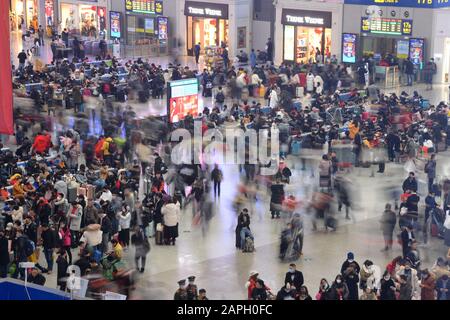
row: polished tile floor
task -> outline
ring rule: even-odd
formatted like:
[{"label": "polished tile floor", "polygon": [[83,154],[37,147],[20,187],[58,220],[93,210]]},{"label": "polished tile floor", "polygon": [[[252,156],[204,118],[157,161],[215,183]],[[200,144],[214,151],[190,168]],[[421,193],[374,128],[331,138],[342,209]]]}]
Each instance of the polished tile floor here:
[{"label": "polished tile floor", "polygon": [[[196,275],[199,288],[206,288],[209,299],[246,299],[247,292],[245,286],[250,271],[257,270],[268,285],[275,293],[283,286],[284,276],[289,264],[278,260],[280,233],[285,223],[283,219],[277,220],[270,219],[269,208],[269,194],[263,190],[258,194],[256,203],[248,205],[252,214],[251,221],[251,228],[255,238],[256,251],[252,253],[243,253],[235,248],[235,229],[237,217],[232,207],[232,202],[237,193],[237,187],[241,178],[237,165],[223,165],[224,174],[221,199],[215,201],[215,214],[207,228],[192,225],[192,210],[189,206],[183,213],[179,229],[180,233],[176,246],[156,246],[151,239],[152,249],[148,256],[145,273],[138,276],[137,287],[130,298],[135,299],[172,299],[177,286],[177,281],[192,275]],[[352,221],[346,220],[343,213],[338,213],[339,226],[336,232],[312,231],[311,217],[302,210],[305,220],[304,254],[297,262],[298,269],[303,272],[306,284],[312,296],[316,294],[320,280],[323,276],[331,282],[339,272],[341,265],[349,251],[355,252],[355,260],[361,264],[368,258],[383,269],[390,260],[401,253],[401,248],[395,243],[393,252],[381,252],[383,241],[379,221],[386,202],[392,201],[387,191],[389,186],[400,187],[407,173],[401,164],[387,164],[385,174],[375,173],[375,177],[371,177],[372,169],[357,168],[347,175],[352,181],[352,193],[355,205],[352,211]],[[301,165],[298,158],[289,156],[288,163],[294,173],[291,184],[286,187],[287,193],[295,195],[304,202],[308,201],[314,188],[318,185],[318,174],[311,176],[311,171],[317,171],[317,161],[310,164],[307,171],[300,171]],[[438,256],[445,256],[447,250],[442,241],[432,238],[428,245],[420,248],[424,267],[431,266]],[[449,95],[447,86],[436,85],[434,91],[424,91],[424,86],[418,85],[414,87],[408,87],[384,90],[388,93],[417,90],[434,103],[447,99]],[[162,110],[166,105],[164,99],[158,101],[152,100],[145,104],[131,103],[138,115],[143,117]],[[450,176],[450,164],[447,152],[438,154],[438,176]],[[129,268],[134,268],[133,249],[126,253],[125,259]],[[426,190],[425,177],[423,172],[418,174],[421,181],[419,188],[422,195]],[[47,276],[47,286],[56,287],[56,273]],[[200,98],[201,104],[207,106],[212,104],[212,100]],[[154,61],[161,64],[167,63],[167,59],[162,58]],[[13,41],[13,48],[20,49],[19,41]],[[193,68],[193,60],[186,59]],[[42,254],[41,265],[46,265]],[[332,204],[335,211],[337,204]]]}]

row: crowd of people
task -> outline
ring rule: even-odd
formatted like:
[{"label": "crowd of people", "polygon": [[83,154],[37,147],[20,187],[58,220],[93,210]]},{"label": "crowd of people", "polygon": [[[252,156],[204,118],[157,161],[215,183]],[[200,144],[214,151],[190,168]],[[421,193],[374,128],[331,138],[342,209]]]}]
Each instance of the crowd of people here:
[{"label": "crowd of people", "polygon": [[[81,269],[81,276],[91,278],[89,294],[94,297],[105,287],[104,279],[118,283],[119,291],[128,295],[133,287],[134,273],[128,271],[123,260],[124,251],[134,247],[135,271],[144,273],[150,246],[149,237],[154,237],[156,245],[175,245],[182,213],[192,202],[193,224],[207,225],[213,216],[213,205],[208,195],[213,184],[214,198],[220,198],[221,182],[226,178],[219,166],[171,163],[170,157],[174,144],[168,139],[173,128],[163,119],[138,119],[131,105],[163,97],[168,81],[199,77],[204,96],[213,98],[196,117],[188,115],[178,125],[193,132],[195,121],[202,121],[202,130],[215,129],[219,131],[231,123],[245,130],[279,128],[280,156],[277,173],[269,177],[261,176],[261,169],[270,164],[240,164],[242,179],[234,205],[237,215],[236,248],[253,253],[256,239],[250,228],[251,209],[261,189],[271,195],[269,211],[273,219],[281,219],[286,225],[281,238],[280,259],[297,259],[302,255],[303,221],[297,213],[300,208],[313,213],[315,230],[319,220],[323,218],[325,230],[336,230],[337,224],[331,205],[333,199],[337,199],[339,211],[345,206],[346,219],[351,219],[353,204],[346,170],[351,167],[378,167],[379,174],[384,172],[386,162],[403,163],[410,173],[402,186],[403,192],[393,191],[381,219],[386,251],[392,249],[395,227],[398,219],[403,254],[383,270],[368,259],[360,267],[351,253],[333,282],[322,279],[316,300],[431,299],[449,300],[448,261],[441,257],[431,269],[421,269],[415,232],[443,238],[443,245],[450,247],[450,230],[448,214],[450,203],[448,180],[436,181],[436,154],[447,149],[449,106],[443,102],[436,106],[430,105],[416,92],[411,96],[404,92],[399,96],[382,94],[372,85],[354,89],[354,75],[350,67],[338,64],[336,59],[321,63],[274,65],[270,39],[264,61],[257,62],[253,51],[246,66],[241,59],[226,67],[200,71],[174,64],[163,67],[151,63],[151,59],[119,60],[104,51],[93,60],[83,55],[76,37],[70,44],[77,50],[71,60],[55,55],[49,64],[38,66],[21,53],[18,68],[13,67],[13,83],[15,99],[16,144],[8,145],[0,153],[1,170],[0,195],[2,206],[0,241],[0,269],[2,277],[24,278],[25,270],[19,267],[20,262],[31,261],[36,263],[28,282],[45,284],[44,274],[53,272],[55,251],[59,288],[66,290],[67,267],[73,263]],[[255,271],[251,273],[247,287],[249,299],[264,300],[269,298],[311,300],[302,275],[292,263],[282,288],[275,296]],[[298,199],[284,191],[293,176],[288,160],[320,173],[312,199]],[[188,288],[182,279],[174,299],[206,300],[206,291],[194,285],[195,277],[190,277]],[[420,197],[416,174],[423,171],[427,175],[428,187],[424,212],[419,209]],[[101,133],[91,133],[89,122],[100,119]],[[68,34],[54,39],[69,47]],[[45,255],[46,267],[39,264],[41,250]]]}]

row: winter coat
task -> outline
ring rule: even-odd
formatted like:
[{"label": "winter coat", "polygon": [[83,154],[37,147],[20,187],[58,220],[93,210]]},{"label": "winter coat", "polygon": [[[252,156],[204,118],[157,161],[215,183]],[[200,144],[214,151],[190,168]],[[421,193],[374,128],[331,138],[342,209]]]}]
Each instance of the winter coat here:
[{"label": "winter coat", "polygon": [[135,247],[135,257],[145,257],[150,250],[150,245],[147,238],[145,236],[142,231],[138,231],[140,232],[133,234],[131,238],[131,242]]},{"label": "winter coat", "polygon": [[122,230],[124,229],[128,229],[130,228],[131,216],[131,212],[127,211],[125,215],[123,215],[123,211],[122,211],[117,214],[119,224]]},{"label": "winter coat", "polygon": [[306,91],[311,92],[314,90],[314,79],[315,79],[314,75],[310,74],[308,74],[306,78]]},{"label": "winter coat", "polygon": [[180,209],[179,205],[171,203],[164,205],[161,210],[161,212],[164,218],[164,225],[170,227],[175,226],[179,223],[180,219]]},{"label": "winter coat", "polygon": [[380,218],[381,229],[383,233],[383,235],[388,236],[392,236],[393,232],[394,231],[397,219],[396,218],[396,214],[391,210],[385,210],[382,215],[381,220]]},{"label": "winter coat", "polygon": [[62,246],[66,247],[70,247],[71,245],[71,234],[70,229],[65,229],[61,228],[59,231],[59,238],[62,244]]},{"label": "winter coat", "polygon": [[80,231],[83,212],[81,205],[70,205],[69,210],[67,214],[67,218],[69,226],[70,226],[70,230],[75,231]]},{"label": "winter coat", "polygon": [[434,300],[436,299],[435,292],[436,282],[433,276],[431,275],[426,278],[427,279],[422,279],[421,298],[421,300]]},{"label": "winter coat", "polygon": [[81,238],[80,237],[80,242],[82,242],[89,246],[96,246],[102,243],[102,236],[103,232],[101,230],[101,226],[98,224],[92,224],[88,225]]},{"label": "winter coat", "polygon": [[269,100],[269,104],[270,108],[276,108],[278,106],[279,100],[278,94],[276,90],[272,89],[270,93]]}]

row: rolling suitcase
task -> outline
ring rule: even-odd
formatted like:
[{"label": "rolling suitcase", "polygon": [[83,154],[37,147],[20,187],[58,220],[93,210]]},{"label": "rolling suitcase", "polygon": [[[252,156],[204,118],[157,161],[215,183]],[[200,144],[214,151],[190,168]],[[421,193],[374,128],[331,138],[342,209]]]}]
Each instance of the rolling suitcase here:
[{"label": "rolling suitcase", "polygon": [[292,140],[291,147],[291,151],[292,155],[298,156],[300,153],[301,145],[301,141],[295,140],[293,142]]},{"label": "rolling suitcase", "polygon": [[163,232],[161,231],[156,231],[155,236],[155,244],[158,245],[163,245]]},{"label": "rolling suitcase", "polygon": [[439,229],[437,225],[438,224],[432,223],[431,226],[431,236],[434,237],[438,237],[439,235]]},{"label": "rolling suitcase", "polygon": [[446,150],[446,142],[442,141],[443,142],[438,142],[437,144],[437,148],[438,152],[442,152]]},{"label": "rolling suitcase", "polygon": [[68,202],[71,203],[75,201],[76,201],[77,197],[77,193],[78,189],[77,187],[72,187],[68,188]]},{"label": "rolling suitcase", "polygon": [[95,196],[95,186],[93,185],[86,185],[86,189],[87,191],[86,196],[88,200],[93,200]]},{"label": "rolling suitcase", "polygon": [[243,252],[250,252],[248,253],[254,252],[254,241],[249,237],[247,237],[245,241],[245,246],[244,244]]}]

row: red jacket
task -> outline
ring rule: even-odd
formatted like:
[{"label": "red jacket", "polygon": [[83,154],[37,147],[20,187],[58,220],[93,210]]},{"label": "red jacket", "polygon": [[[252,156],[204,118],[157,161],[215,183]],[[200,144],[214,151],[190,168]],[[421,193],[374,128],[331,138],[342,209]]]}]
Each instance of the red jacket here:
[{"label": "red jacket", "polygon": [[48,136],[41,135],[37,135],[35,138],[34,142],[32,147],[36,152],[41,154],[46,152],[50,146]]}]

